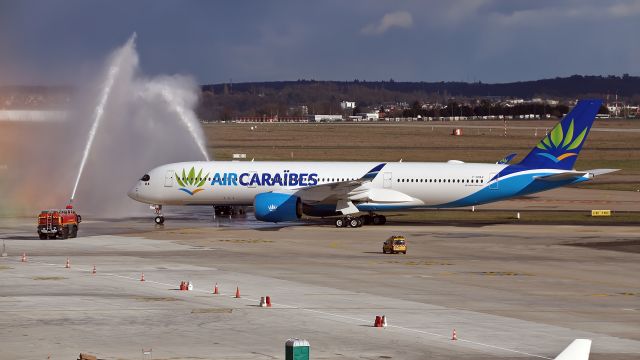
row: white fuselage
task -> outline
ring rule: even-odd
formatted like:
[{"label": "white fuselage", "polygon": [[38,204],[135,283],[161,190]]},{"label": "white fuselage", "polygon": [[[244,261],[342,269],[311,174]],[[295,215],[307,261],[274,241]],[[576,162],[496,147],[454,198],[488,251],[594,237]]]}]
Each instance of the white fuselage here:
[{"label": "white fuselage", "polygon": [[[257,194],[268,192],[280,192],[295,193],[302,189],[319,185],[359,179],[371,169],[381,163],[367,162],[235,162],[214,161],[210,162],[188,162],[163,165],[148,172],[149,181],[140,180],[128,194],[133,199],[150,204],[163,205],[251,205]],[[346,195],[357,200],[356,194],[366,191],[377,194],[355,204],[361,211],[376,211],[398,209],[465,206],[500,200],[517,195],[537,176],[558,172],[553,169],[539,169],[517,173],[518,181],[512,178],[506,189],[501,186],[501,180],[494,177],[509,165],[469,163],[451,161],[446,163],[388,162],[375,178]],[[536,191],[546,190],[556,186],[550,186]],[[195,171],[189,176],[192,167]]]}]

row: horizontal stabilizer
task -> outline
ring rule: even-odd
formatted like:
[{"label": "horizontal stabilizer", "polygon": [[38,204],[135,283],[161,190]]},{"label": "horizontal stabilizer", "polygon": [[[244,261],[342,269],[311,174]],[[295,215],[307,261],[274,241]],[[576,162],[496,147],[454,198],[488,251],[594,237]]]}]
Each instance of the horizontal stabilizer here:
[{"label": "horizontal stabilizer", "polygon": [[587,176],[588,179],[592,179],[593,177],[610,173],[621,170],[619,169],[591,169],[593,170],[577,171],[570,171],[548,175],[534,177],[538,180],[549,181],[561,181],[575,179]]},{"label": "horizontal stabilizer", "polygon": [[590,174],[587,172],[581,171],[583,172],[567,172],[552,174],[551,175],[539,176],[534,177],[534,179],[538,180],[547,181],[562,181],[576,179],[584,176]]},{"label": "horizontal stabilizer", "polygon": [[618,171],[620,171],[620,169],[592,169],[590,170],[586,170],[585,172],[592,174],[594,175],[592,176],[597,176],[606,174]]},{"label": "horizontal stabilizer", "polygon": [[592,341],[589,339],[575,339],[572,343],[559,354],[554,360],[588,360]]}]

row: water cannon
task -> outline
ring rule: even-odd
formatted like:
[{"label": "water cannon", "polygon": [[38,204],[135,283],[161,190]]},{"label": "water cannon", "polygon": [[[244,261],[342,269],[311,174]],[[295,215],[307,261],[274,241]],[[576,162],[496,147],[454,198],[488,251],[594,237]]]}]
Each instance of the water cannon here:
[{"label": "water cannon", "polygon": [[66,205],[65,209],[69,210],[73,209],[73,205],[70,203],[67,205]]}]

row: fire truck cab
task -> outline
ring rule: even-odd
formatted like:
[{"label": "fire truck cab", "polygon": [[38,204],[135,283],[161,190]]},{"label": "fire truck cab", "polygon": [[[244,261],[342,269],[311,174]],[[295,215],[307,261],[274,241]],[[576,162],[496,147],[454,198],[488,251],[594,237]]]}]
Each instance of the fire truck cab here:
[{"label": "fire truck cab", "polygon": [[38,215],[37,231],[40,239],[54,239],[59,236],[61,239],[73,238],[77,237],[78,226],[81,221],[81,216],[77,214],[73,209],[68,206],[67,209],[60,209],[44,210]]}]

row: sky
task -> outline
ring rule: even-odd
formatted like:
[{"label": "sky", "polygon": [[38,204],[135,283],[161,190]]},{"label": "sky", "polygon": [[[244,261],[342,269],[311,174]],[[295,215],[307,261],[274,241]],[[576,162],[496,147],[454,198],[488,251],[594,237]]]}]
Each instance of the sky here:
[{"label": "sky", "polygon": [[0,0],[0,85],[74,85],[104,64],[109,53],[123,44],[135,31],[142,72],[150,76],[180,74],[192,76],[199,84],[310,79],[321,80],[472,81],[490,83],[532,80],[577,74],[588,75],[640,75],[640,0],[431,0],[267,1],[162,1],[24,0],[20,1]]}]

